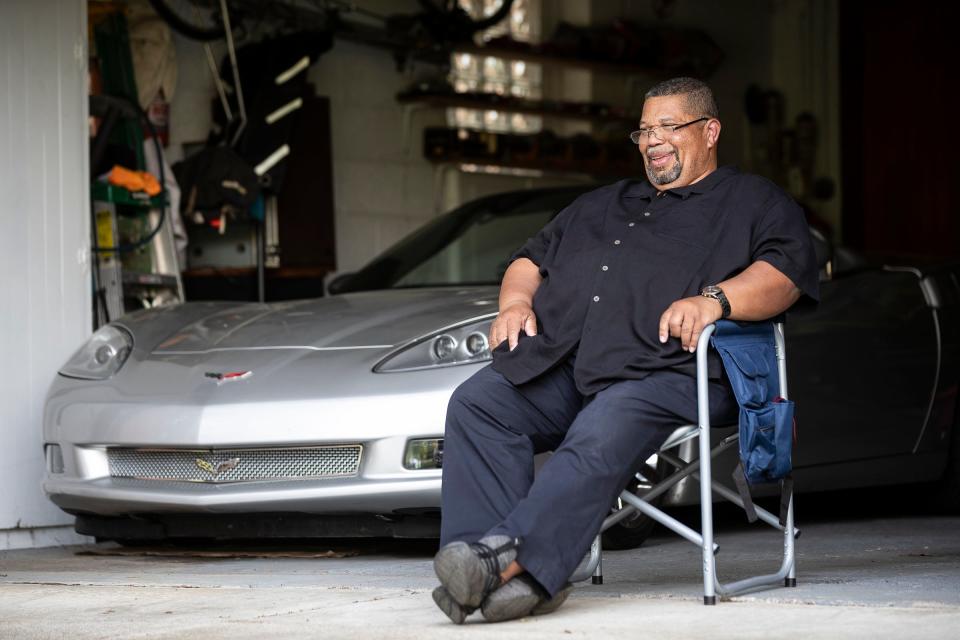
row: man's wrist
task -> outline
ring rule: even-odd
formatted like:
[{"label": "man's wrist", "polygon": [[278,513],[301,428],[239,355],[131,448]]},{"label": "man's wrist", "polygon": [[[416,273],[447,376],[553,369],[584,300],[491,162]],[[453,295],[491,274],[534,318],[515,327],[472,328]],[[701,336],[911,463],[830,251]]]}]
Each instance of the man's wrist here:
[{"label": "man's wrist", "polygon": [[527,307],[532,307],[532,303],[524,299],[513,299],[498,303],[498,307],[501,311],[515,305],[521,304]]},{"label": "man's wrist", "polygon": [[701,296],[699,297],[704,298],[707,300],[706,304],[710,305],[710,309],[715,309],[716,313],[716,317],[713,321],[719,320],[724,318],[722,305],[718,299],[707,296]]},{"label": "man's wrist", "polygon": [[725,318],[729,317],[731,313],[731,309],[729,301],[721,288],[715,285],[710,285],[703,288],[700,293],[701,296],[715,300],[720,305],[721,311],[721,318]]}]

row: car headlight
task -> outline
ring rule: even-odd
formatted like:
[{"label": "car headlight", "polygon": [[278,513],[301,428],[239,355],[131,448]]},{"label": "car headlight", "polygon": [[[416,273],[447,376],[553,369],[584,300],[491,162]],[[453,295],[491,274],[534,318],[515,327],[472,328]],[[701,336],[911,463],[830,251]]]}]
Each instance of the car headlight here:
[{"label": "car headlight", "polygon": [[133,347],[133,338],[125,329],[112,325],[108,325],[101,328],[92,335],[85,345],[81,347],[59,371],[60,375],[67,377],[89,380],[102,380],[107,379],[117,373],[127,359]]},{"label": "car headlight", "polygon": [[495,313],[480,320],[473,320],[467,323],[446,328],[415,340],[392,353],[375,366],[373,370],[378,373],[409,371],[483,362],[490,360],[492,356],[487,336]]}]

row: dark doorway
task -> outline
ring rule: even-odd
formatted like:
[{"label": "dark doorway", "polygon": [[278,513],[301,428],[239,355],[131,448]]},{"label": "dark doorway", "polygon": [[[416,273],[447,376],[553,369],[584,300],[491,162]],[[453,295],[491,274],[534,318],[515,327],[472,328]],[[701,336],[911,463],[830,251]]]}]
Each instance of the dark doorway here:
[{"label": "dark doorway", "polygon": [[960,123],[954,97],[960,9],[955,3],[934,4],[894,0],[877,2],[840,2],[841,86],[841,112],[843,153],[843,234],[845,243],[871,254],[920,256],[934,258],[960,258],[960,209],[955,191],[960,170]]}]

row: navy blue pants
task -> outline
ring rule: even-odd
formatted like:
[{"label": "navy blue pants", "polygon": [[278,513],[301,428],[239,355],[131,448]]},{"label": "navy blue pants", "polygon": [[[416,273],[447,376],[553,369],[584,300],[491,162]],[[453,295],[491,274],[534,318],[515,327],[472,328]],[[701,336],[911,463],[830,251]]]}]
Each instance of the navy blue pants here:
[{"label": "navy blue pants", "polygon": [[[594,395],[585,398],[575,388],[572,359],[528,383],[515,386],[488,365],[458,387],[451,398],[447,414],[443,461],[441,546],[454,541],[473,542],[491,533],[523,538],[517,561],[552,595],[564,585],[589,548],[613,502],[643,461],[653,454],[675,427],[697,422],[696,379],[671,370],[657,371],[641,380],[620,380]],[[726,382],[714,381],[710,387],[711,420],[734,422],[738,406]],[[534,454],[548,451],[555,452],[534,477]]]}]

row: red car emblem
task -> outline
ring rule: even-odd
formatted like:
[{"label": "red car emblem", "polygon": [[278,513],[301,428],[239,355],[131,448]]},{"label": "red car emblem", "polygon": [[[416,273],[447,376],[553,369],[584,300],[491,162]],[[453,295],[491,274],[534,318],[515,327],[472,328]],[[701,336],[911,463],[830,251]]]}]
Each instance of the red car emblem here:
[{"label": "red car emblem", "polygon": [[218,384],[238,380],[245,379],[251,376],[253,372],[251,371],[237,371],[233,372],[207,372],[204,374],[206,378],[210,378],[216,380]]}]

